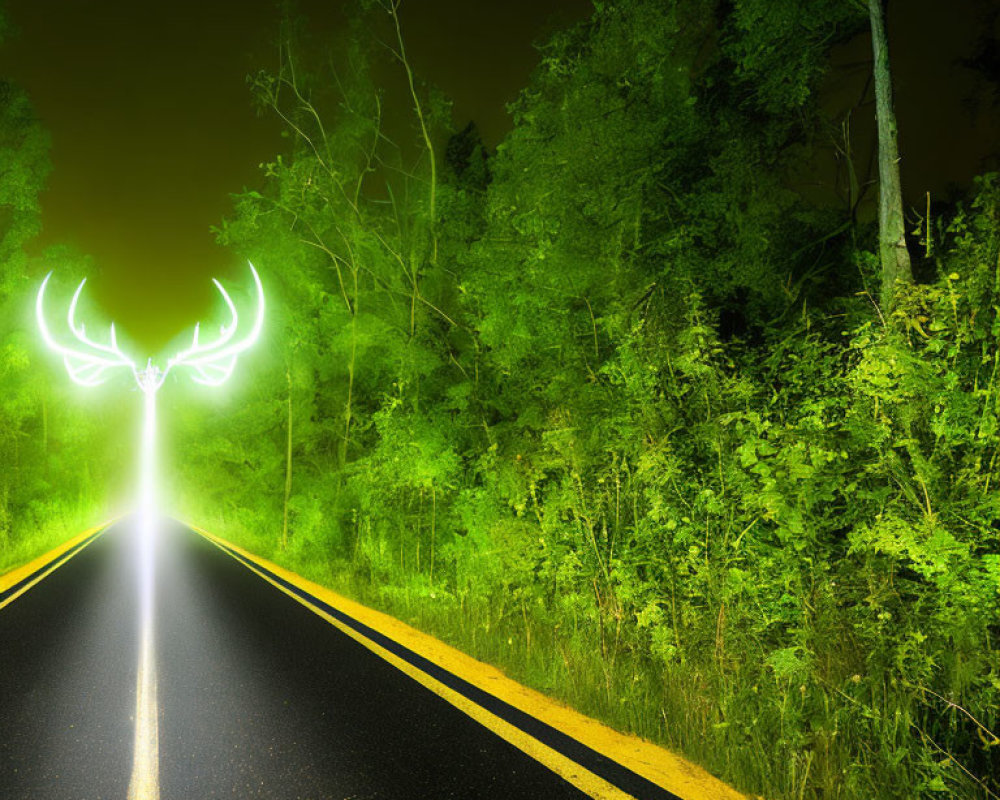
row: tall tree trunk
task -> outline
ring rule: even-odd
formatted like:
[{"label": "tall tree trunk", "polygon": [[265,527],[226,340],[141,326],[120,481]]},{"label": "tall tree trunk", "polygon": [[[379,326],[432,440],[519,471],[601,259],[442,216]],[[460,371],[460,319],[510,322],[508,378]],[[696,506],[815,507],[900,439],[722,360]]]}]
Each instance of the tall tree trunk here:
[{"label": "tall tree trunk", "polygon": [[287,547],[288,539],[289,503],[292,484],[292,427],[293,417],[292,394],[292,383],[290,373],[290,368],[286,368],[286,378],[288,390],[287,405],[287,433],[286,456],[286,468],[283,511],[283,524],[281,540],[281,549],[283,550]]},{"label": "tall tree trunk", "polygon": [[351,309],[351,344],[350,357],[348,363],[348,373],[347,394],[344,409],[344,432],[340,450],[340,467],[343,468],[347,463],[353,416],[353,388],[356,364],[357,344],[357,332],[359,297],[358,267],[352,260],[351,268],[353,277],[353,303],[349,304]]},{"label": "tall tree trunk", "polygon": [[43,475],[48,479],[49,473],[48,444],[49,434],[48,413],[46,395],[43,393],[42,400],[42,464]]},{"label": "tall tree trunk", "polygon": [[877,126],[878,132],[879,194],[879,248],[882,272],[882,301],[887,304],[891,301],[894,287],[897,282],[912,282],[911,264],[905,241],[905,227],[901,191],[896,121],[892,101],[892,90],[888,44],[885,25],[884,0],[868,0],[873,51]]},{"label": "tall tree trunk", "polygon": [[[429,161],[430,172],[429,199],[430,228],[432,243],[431,263],[436,265],[438,246],[437,235],[436,202],[437,166],[434,148],[429,134],[428,121],[416,89],[413,70],[407,56],[398,13],[399,0],[390,0],[385,6],[394,23],[398,49],[395,53],[405,72],[412,101]],[[414,292],[417,293],[416,272],[414,269]]]},{"label": "tall tree trunk", "polygon": [[432,508],[430,536],[430,568],[429,581],[433,583],[435,560],[436,517],[436,489],[432,482],[431,487]]}]

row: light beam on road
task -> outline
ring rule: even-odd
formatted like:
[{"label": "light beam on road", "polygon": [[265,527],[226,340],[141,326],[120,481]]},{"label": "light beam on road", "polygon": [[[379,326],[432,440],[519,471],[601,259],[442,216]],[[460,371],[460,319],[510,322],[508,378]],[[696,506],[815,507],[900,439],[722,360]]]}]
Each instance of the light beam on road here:
[{"label": "light beam on road", "polygon": [[107,345],[88,338],[84,325],[76,322],[76,310],[86,279],[80,282],[69,305],[65,322],[77,343],[72,347],[60,343],[52,334],[45,320],[44,295],[52,273],[47,274],[37,292],[35,311],[39,330],[46,345],[61,356],[70,378],[79,385],[96,386],[107,380],[107,373],[119,367],[129,367],[143,395],[143,412],[139,451],[139,474],[136,522],[139,584],[140,646],[137,685],[133,769],[128,792],[128,800],[158,800],[158,716],[154,638],[155,551],[158,528],[156,397],[169,372],[176,367],[189,367],[193,382],[209,386],[220,386],[232,375],[238,357],[258,340],[264,321],[264,291],[258,274],[251,262],[249,266],[255,284],[257,308],[252,327],[246,335],[236,339],[240,319],[235,304],[220,282],[212,279],[230,313],[230,323],[222,326],[218,337],[206,343],[200,342],[200,324],[195,326],[191,345],[170,358],[162,370],[149,359],[142,369],[119,348],[115,328],[111,325]]},{"label": "light beam on road", "polygon": [[146,366],[140,385],[143,389],[144,407],[141,432],[138,509],[137,513],[140,632],[140,647],[137,676],[133,766],[126,800],[159,800],[158,739],[158,712],[154,639],[155,542],[158,528],[158,516],[156,492],[156,399],[158,386],[154,388],[157,377],[151,366]]}]

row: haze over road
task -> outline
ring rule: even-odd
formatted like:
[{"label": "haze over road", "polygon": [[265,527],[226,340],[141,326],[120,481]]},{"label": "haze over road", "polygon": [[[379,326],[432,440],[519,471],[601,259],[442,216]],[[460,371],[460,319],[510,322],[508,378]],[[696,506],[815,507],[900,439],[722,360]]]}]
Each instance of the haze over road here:
[{"label": "haze over road", "polygon": [[[174,523],[165,522],[158,541],[155,632],[160,795],[164,800],[206,798],[542,798],[581,798],[584,794],[232,559],[202,537]],[[129,523],[119,523],[0,612],[0,797],[8,800],[125,800],[132,770],[139,635],[137,548]]]}]

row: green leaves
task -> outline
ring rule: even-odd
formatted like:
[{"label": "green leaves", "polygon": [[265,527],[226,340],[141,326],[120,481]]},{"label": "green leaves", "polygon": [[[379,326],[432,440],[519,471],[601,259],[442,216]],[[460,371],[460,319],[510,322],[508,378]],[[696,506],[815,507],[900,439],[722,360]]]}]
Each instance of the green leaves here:
[{"label": "green leaves", "polygon": [[771,111],[796,109],[805,105],[827,65],[827,53],[832,43],[844,39],[859,28],[866,18],[865,8],[852,0],[822,0],[806,4],[792,0],[737,0],[728,18],[723,41],[723,51],[735,61],[737,74],[757,105]]},{"label": "green leaves", "polygon": [[766,662],[773,672],[775,679],[782,681],[797,681],[807,678],[810,670],[810,662],[805,658],[801,647],[790,647],[774,651],[768,657]]},{"label": "green leaves", "polygon": [[852,2],[626,0],[596,4],[592,18],[551,38],[531,82],[514,105],[514,129],[490,155],[471,127],[450,137],[440,96],[420,91],[442,163],[431,214],[429,159],[408,160],[384,139],[382,100],[361,27],[348,45],[350,68],[327,80],[301,60],[255,82],[265,105],[284,116],[291,148],[262,165],[263,187],[241,194],[218,235],[225,245],[276,264],[270,358],[238,411],[211,420],[219,438],[204,438],[201,417],[186,421],[188,497],[274,547],[286,511],[291,541],[276,557],[346,582],[400,614],[427,613],[478,654],[524,670],[536,683],[655,738],[672,737],[751,791],[770,797],[905,797],[964,787],[930,740],[986,775],[984,746],[952,713],[927,712],[918,684],[994,725],[999,687],[996,629],[1000,608],[1000,309],[997,261],[1000,181],[990,176],[935,241],[940,277],[902,291],[887,319],[861,291],[877,259],[850,246],[871,231],[811,205],[789,187],[808,162],[802,143],[822,131],[813,93],[830,44],[851,31],[862,9]]}]

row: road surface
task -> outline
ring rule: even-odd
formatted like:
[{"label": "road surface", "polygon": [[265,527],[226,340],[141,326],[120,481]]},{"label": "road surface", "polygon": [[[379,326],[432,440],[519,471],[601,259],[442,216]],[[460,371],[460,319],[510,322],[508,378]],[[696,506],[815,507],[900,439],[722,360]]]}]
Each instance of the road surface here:
[{"label": "road surface", "polygon": [[[385,661],[194,532],[165,521],[157,541],[154,622],[155,684],[154,729],[158,737],[156,787],[161,800],[195,800],[213,798],[313,800],[581,798],[588,796]],[[141,635],[138,539],[127,520],[114,526],[0,612],[0,797],[4,800],[126,800],[135,767],[138,667]]]}]

